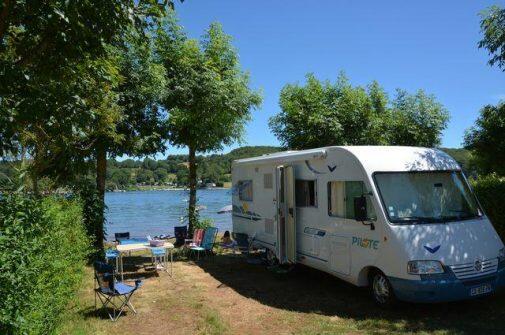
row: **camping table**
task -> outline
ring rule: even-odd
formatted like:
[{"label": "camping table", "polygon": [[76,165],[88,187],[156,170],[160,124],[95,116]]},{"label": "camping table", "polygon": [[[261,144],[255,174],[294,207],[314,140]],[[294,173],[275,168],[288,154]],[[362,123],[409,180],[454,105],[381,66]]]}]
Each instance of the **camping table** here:
[{"label": "camping table", "polygon": [[[133,251],[141,251],[148,250],[152,247],[147,243],[127,243],[125,244],[120,244],[116,246],[117,249],[120,255],[119,258],[119,264],[121,276],[121,280],[123,280],[123,253],[129,253]],[[165,242],[161,247],[165,248],[166,253],[170,252],[170,276],[172,276],[173,268],[173,256],[172,252],[174,248],[173,243]],[[165,263],[165,269],[168,273],[168,270]],[[166,260],[166,255],[165,258]]]}]

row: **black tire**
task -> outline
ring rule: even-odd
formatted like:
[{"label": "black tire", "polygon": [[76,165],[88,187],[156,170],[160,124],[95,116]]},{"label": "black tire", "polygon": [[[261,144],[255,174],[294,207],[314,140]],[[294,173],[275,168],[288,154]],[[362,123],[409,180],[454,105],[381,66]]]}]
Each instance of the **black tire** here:
[{"label": "black tire", "polygon": [[265,252],[265,261],[267,266],[274,266],[279,264],[279,262],[275,254],[275,252],[269,249],[266,249]]},{"label": "black tire", "polygon": [[376,304],[382,307],[391,307],[396,304],[396,300],[393,289],[387,277],[379,270],[376,270],[371,273],[369,277],[369,281],[370,291],[373,299]]}]

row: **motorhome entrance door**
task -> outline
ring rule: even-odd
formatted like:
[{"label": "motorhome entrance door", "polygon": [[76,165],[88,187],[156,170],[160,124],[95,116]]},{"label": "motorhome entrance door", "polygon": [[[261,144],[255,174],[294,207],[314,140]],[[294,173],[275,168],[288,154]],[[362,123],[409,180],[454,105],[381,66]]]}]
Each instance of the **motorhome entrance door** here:
[{"label": "motorhome entrance door", "polygon": [[286,263],[296,263],[296,219],[295,196],[295,180],[294,171],[292,166],[279,166],[277,169],[277,193],[278,191],[277,202],[277,256],[281,264]]}]

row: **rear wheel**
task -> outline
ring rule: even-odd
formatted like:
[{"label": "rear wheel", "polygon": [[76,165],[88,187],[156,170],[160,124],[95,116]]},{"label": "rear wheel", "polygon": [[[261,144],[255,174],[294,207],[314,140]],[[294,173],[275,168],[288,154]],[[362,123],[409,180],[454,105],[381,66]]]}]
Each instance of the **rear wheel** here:
[{"label": "rear wheel", "polygon": [[388,279],[382,272],[377,270],[372,273],[370,277],[370,283],[371,293],[374,300],[378,305],[383,306],[392,306],[396,301],[392,287]]}]

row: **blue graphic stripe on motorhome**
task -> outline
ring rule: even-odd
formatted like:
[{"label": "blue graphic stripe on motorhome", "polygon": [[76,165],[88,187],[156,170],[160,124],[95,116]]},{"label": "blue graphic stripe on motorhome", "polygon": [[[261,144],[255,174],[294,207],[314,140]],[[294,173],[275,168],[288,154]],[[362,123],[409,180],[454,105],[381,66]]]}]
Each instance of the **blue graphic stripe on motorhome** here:
[{"label": "blue graphic stripe on motorhome", "polygon": [[302,253],[303,252],[297,252],[297,254],[305,256],[311,258],[321,261],[325,262],[329,262],[327,260],[317,257]]},{"label": "blue graphic stripe on motorhome", "polygon": [[[475,298],[491,294],[495,291],[505,286],[505,269],[501,269],[494,276],[484,276],[478,281],[470,284],[464,281],[458,279],[451,273],[446,273],[438,275],[427,276],[423,279],[419,280],[411,280],[392,277],[388,277],[396,297],[400,300],[411,302],[445,302],[462,300]],[[471,289],[487,284],[491,285],[491,291],[484,294],[473,296],[471,294]]]},{"label": "blue graphic stripe on motorhome", "polygon": [[326,235],[326,231],[320,229],[309,227],[305,227],[303,231],[303,233],[307,234],[308,235],[316,235],[322,237],[323,237]]}]

